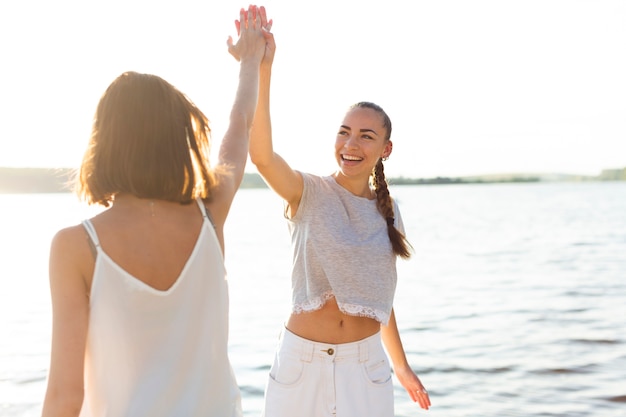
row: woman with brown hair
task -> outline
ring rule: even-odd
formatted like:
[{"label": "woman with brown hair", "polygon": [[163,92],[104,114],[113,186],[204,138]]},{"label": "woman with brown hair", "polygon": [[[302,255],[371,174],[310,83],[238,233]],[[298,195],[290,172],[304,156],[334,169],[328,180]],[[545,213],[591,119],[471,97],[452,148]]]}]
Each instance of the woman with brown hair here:
[{"label": "woman with brown hair", "polygon": [[240,394],[227,354],[228,320],[228,292],[224,262],[223,228],[233,199],[241,181],[247,157],[249,134],[258,96],[259,68],[266,46],[267,32],[263,29],[257,8],[253,6],[240,13],[238,42],[228,41],[229,52],[240,61],[238,86],[227,129],[214,168],[209,163],[210,130],[207,117],[181,92],[158,76],[131,72],[122,73],[106,90],[96,109],[91,138],[78,175],[77,192],[85,201],[108,209],[81,224],[60,230],[53,239],[50,256],[50,282],[53,312],[53,333],[48,386],[43,407],[43,416],[149,416],[153,417],[208,416],[242,416]]}]

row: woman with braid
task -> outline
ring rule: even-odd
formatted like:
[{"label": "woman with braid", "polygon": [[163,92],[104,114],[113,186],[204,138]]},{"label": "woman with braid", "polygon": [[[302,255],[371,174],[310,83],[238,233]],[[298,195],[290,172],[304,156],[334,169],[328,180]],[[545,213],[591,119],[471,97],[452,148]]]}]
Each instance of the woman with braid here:
[{"label": "woman with braid", "polygon": [[[412,399],[426,410],[431,405],[428,393],[408,363],[400,338],[392,305],[396,284],[396,257],[409,258],[411,248],[403,234],[403,226],[397,205],[389,196],[383,165],[392,150],[390,119],[380,106],[367,102],[357,103],[349,108],[338,130],[335,143],[335,157],[339,168],[332,174],[322,177],[294,170],[273,150],[269,107],[271,70],[275,49],[274,35],[270,35],[261,65],[259,98],[250,140],[250,158],[266,182],[285,202],[285,213],[293,245],[292,311],[281,333],[279,344],[266,387],[264,417],[369,417],[392,417],[394,412],[391,370],[383,345],[389,354],[395,374]],[[272,24],[262,17],[266,30]]]}]

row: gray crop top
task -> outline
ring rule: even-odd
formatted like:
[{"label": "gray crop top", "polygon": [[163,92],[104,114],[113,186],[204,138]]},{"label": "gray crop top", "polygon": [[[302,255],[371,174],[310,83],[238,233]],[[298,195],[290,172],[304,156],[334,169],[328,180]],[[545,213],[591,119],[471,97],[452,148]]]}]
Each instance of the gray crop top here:
[{"label": "gray crop top", "polygon": [[[341,311],[348,315],[370,317],[386,325],[390,317],[397,280],[396,257],[393,253],[387,232],[386,222],[376,207],[376,201],[356,196],[338,184],[332,175],[323,177],[302,173],[304,185],[302,197],[295,216],[288,220],[293,252],[292,289],[293,314],[320,309],[328,299],[334,297]],[[404,232],[399,210],[394,200],[395,225],[400,231]]]}]

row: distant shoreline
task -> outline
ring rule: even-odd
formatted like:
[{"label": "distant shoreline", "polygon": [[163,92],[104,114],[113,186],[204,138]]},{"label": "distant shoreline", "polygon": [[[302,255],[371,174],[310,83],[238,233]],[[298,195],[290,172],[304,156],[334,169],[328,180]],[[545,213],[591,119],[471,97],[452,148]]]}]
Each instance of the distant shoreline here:
[{"label": "distant shoreline", "polygon": [[[596,176],[586,176],[566,174],[497,174],[476,176],[420,178],[394,177],[388,178],[389,185],[431,185],[466,184],[519,183],[554,182],[625,181],[626,181],[626,167],[619,169],[606,169]],[[74,170],[67,168],[18,168],[0,167],[0,194],[56,193],[67,193],[72,192],[70,182]],[[255,173],[245,173],[241,188],[268,188],[261,177]]]}]

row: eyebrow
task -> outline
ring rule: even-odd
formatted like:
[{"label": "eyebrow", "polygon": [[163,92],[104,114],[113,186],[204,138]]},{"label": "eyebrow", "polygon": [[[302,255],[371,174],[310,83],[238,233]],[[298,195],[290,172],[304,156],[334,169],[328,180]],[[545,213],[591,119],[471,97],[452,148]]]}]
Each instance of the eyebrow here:
[{"label": "eyebrow", "polygon": [[[379,135],[375,130],[371,129],[360,129],[361,134],[362,133],[366,132],[370,132],[378,136]],[[343,125],[341,125],[341,127],[348,130],[352,130],[349,126]]]}]

